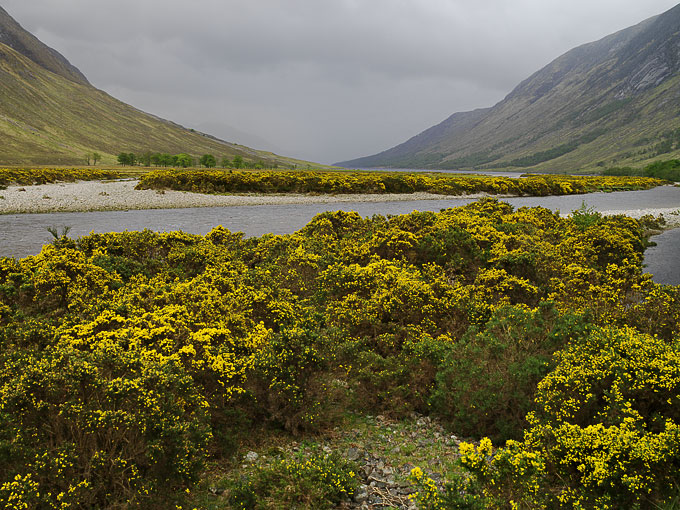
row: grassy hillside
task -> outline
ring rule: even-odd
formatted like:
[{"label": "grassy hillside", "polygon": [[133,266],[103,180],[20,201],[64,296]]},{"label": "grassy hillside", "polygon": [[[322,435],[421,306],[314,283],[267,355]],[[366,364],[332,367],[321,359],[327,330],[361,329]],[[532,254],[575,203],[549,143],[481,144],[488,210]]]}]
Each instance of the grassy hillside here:
[{"label": "grassy hillside", "polygon": [[213,154],[219,158],[240,156],[249,161],[260,161],[273,166],[307,166],[308,162],[296,160],[222,141],[208,135],[194,131],[138,110],[85,83],[77,82],[47,70],[5,44],[0,44],[0,134],[3,142],[0,146],[0,165],[71,165],[84,163],[84,153],[95,151],[104,155],[102,163],[113,163],[117,154],[123,151],[141,153],[148,151],[174,153],[185,152],[194,155]]},{"label": "grassy hillside", "polygon": [[379,154],[341,163],[348,167],[411,167],[461,169],[472,168],[529,169],[542,172],[592,170],[607,166],[640,166],[660,158],[677,157],[680,153],[677,112],[680,107],[680,34],[676,31],[680,20],[680,5],[663,14],[600,40],[574,49],[558,58],[517,86],[507,97],[492,108],[454,114],[443,122],[400,145]]}]

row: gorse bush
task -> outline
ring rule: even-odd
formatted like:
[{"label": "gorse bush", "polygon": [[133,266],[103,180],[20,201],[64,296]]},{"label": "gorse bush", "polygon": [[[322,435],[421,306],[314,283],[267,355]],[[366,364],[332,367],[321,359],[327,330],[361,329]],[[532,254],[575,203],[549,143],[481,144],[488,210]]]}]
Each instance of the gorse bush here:
[{"label": "gorse bush", "polygon": [[27,351],[4,353],[0,393],[0,476],[3,481],[0,492],[4,507],[11,502],[18,508],[101,508],[123,504],[146,507],[175,485],[193,482],[202,463],[210,433],[204,398],[176,360],[142,350],[129,350],[113,341],[81,345],[68,345],[65,341],[40,353]]},{"label": "gorse bush", "polygon": [[584,336],[588,329],[588,322],[584,316],[567,313],[560,315],[551,303],[546,302],[532,310],[525,305],[505,306],[496,310],[481,331],[476,327],[470,328],[459,342],[452,344],[437,373],[435,387],[430,398],[431,409],[451,424],[452,429],[464,436],[486,435],[497,441],[520,439],[526,425],[525,416],[531,409],[535,389],[538,383],[554,366],[552,355],[567,344]]},{"label": "gorse bush", "polygon": [[[168,502],[178,502],[200,476],[206,462],[226,457],[256,430],[272,428],[300,435],[325,430],[347,409],[399,417],[414,411],[436,414],[457,433],[515,440],[488,465],[486,456],[465,464],[475,476],[460,479],[477,501],[536,501],[542,505],[565,487],[564,501],[611,501],[623,504],[665,500],[677,460],[672,445],[675,410],[672,364],[654,361],[659,357],[674,361],[680,306],[676,288],[655,285],[640,271],[646,235],[642,223],[622,216],[599,218],[590,224],[540,208],[517,208],[488,198],[461,208],[391,217],[361,218],[356,212],[321,213],[295,235],[249,238],[218,226],[205,236],[144,231],[92,235],[45,246],[40,254],[20,260],[0,258],[0,483],[0,506],[11,508],[167,508]],[[337,479],[299,465],[285,476],[299,488],[311,482],[320,507],[350,491],[328,494]],[[275,495],[285,492],[265,472],[233,491],[251,495],[251,508],[265,507],[260,490]],[[592,452],[614,474],[631,477],[624,488],[612,476],[599,483],[583,474],[596,465],[586,452],[589,438],[601,449]],[[630,436],[635,452],[613,444],[612,431]],[[657,457],[640,457],[655,440],[660,445]],[[441,501],[459,504],[453,489]],[[488,473],[498,489],[486,487]],[[558,463],[562,454],[571,464]]]},{"label": "gorse bush", "polygon": [[677,470],[680,463],[680,434],[678,396],[680,388],[679,340],[666,341],[625,328],[597,328],[584,339],[569,346],[557,356],[558,365],[538,386],[536,400],[537,409],[528,415],[529,425],[522,442],[510,442],[490,458],[490,446],[485,451],[466,444],[461,446],[462,463],[474,476],[470,487],[487,497],[487,508],[514,508],[512,502],[523,508],[662,508],[678,496]]},{"label": "gorse bush", "polygon": [[24,185],[28,185],[52,183],[59,181],[93,180],[112,179],[119,178],[120,174],[116,171],[90,168],[86,169],[14,169],[0,168],[0,186],[4,187],[10,184]]},{"label": "gorse bush", "polygon": [[163,170],[153,171],[141,177],[136,189],[168,189],[209,193],[360,193],[404,193],[425,192],[454,195],[483,192],[491,194],[511,194],[537,196],[564,195],[602,191],[646,189],[663,184],[662,180],[642,177],[605,177],[601,176],[579,177],[556,175],[528,175],[521,179],[502,177],[478,176],[463,176],[447,174],[417,174],[413,173],[279,171],[256,172],[213,170]]}]

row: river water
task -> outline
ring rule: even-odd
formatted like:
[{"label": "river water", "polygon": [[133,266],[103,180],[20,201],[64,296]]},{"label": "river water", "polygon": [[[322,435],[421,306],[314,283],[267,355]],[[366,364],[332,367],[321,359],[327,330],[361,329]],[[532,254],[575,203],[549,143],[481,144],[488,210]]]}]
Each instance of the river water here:
[{"label": "river water", "polygon": [[[170,231],[179,230],[195,234],[205,234],[219,224],[232,231],[242,231],[248,236],[260,236],[267,233],[286,234],[299,230],[318,213],[337,210],[356,211],[363,216],[407,214],[415,210],[434,211],[464,205],[474,200],[453,197],[443,200],[431,200],[391,202],[277,205],[117,211],[78,213],[0,215],[0,255],[19,258],[39,253],[42,245],[54,239],[47,229],[70,227],[69,237],[79,237],[94,232],[116,232],[149,229],[156,231]],[[516,207],[529,206],[543,206],[564,214],[576,210],[584,204],[589,208],[602,212],[630,210],[672,208],[680,209],[680,187],[665,186],[643,191],[606,193],[552,197],[524,197],[503,199]],[[647,250],[645,261],[648,270],[657,282],[678,285],[680,281],[680,229],[673,229],[653,238],[657,246]]]}]

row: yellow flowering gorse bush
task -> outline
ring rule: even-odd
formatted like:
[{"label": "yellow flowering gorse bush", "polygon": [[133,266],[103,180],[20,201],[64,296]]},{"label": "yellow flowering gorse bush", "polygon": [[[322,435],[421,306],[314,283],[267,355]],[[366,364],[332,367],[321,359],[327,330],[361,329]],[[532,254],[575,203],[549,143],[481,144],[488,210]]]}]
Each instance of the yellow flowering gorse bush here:
[{"label": "yellow flowering gorse bush", "polygon": [[[489,198],[458,209],[362,219],[357,213],[323,213],[294,235],[248,238],[218,226],[205,236],[144,231],[90,235],[77,240],[65,238],[22,260],[0,258],[0,503],[7,508],[166,508],[168,501],[180,500],[200,475],[206,459],[227,458],[255,428],[278,427],[297,435],[319,431],[347,409],[399,416],[414,410],[438,415],[454,429],[515,442],[489,456],[490,443],[463,456],[473,476],[464,484],[476,506],[488,501],[575,505],[664,500],[677,458],[675,442],[676,375],[669,360],[674,360],[679,306],[676,289],[656,285],[640,272],[645,235],[642,223],[622,217],[562,217],[544,208],[520,209]],[[338,468],[331,477],[300,466],[302,477],[315,477],[321,487],[349,487],[347,468]],[[446,509],[456,490],[436,499],[435,487],[425,483],[422,494]]]}]

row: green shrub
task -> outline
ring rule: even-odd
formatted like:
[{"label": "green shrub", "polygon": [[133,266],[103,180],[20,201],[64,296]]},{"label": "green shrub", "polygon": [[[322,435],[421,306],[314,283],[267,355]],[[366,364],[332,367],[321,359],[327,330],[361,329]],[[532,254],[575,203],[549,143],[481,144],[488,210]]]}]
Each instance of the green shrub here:
[{"label": "green shrub", "polygon": [[241,510],[287,510],[293,508],[301,510],[320,510],[336,508],[341,501],[352,497],[357,486],[356,467],[338,454],[324,454],[316,452],[306,458],[301,455],[294,459],[284,459],[269,465],[257,467],[249,477],[232,483],[228,493],[229,508]]},{"label": "green shrub", "polygon": [[210,434],[203,400],[188,377],[174,360],[145,351],[127,350],[114,343],[91,345],[84,350],[65,343],[39,353],[21,352],[4,354],[2,358],[3,371],[0,381],[0,501],[2,507],[42,509],[63,508],[106,508],[126,504],[130,507],[165,508],[162,500],[176,490],[195,481],[201,468]]},{"label": "green shrub", "polygon": [[502,177],[394,172],[385,173],[367,172],[266,171],[262,172],[210,170],[158,170],[142,175],[136,189],[169,189],[208,193],[239,193],[243,192],[262,193],[399,193],[425,192],[454,195],[482,192],[493,194],[512,194],[542,196],[551,194],[562,195],[606,190],[637,189],[647,189],[661,184],[662,180],[633,176],[620,177],[606,176],[586,176],[580,177],[548,175],[531,175],[522,179]]},{"label": "green shrub", "polygon": [[337,409],[333,408],[335,394],[334,389],[332,368],[334,359],[334,347],[329,339],[303,327],[285,329],[270,336],[267,342],[255,355],[253,361],[253,372],[248,381],[248,388],[255,396],[258,407],[263,409],[268,419],[280,424],[286,429],[296,434],[305,431],[316,430],[331,421]]},{"label": "green shrub", "polygon": [[496,441],[520,438],[526,423],[525,417],[531,408],[537,384],[553,367],[551,360],[553,353],[568,343],[584,335],[587,330],[587,322],[584,317],[570,314],[560,315],[552,304],[546,303],[533,310],[523,305],[504,306],[496,310],[482,329],[473,328],[458,342],[453,344],[437,372],[436,383],[430,398],[431,409],[445,421],[456,433],[469,437],[490,436]]},{"label": "green shrub", "polygon": [[557,356],[558,366],[539,384],[536,400],[537,410],[528,416],[529,426],[522,443],[510,442],[491,457],[490,445],[477,449],[467,444],[461,445],[462,463],[472,474],[479,490],[490,496],[488,508],[511,508],[513,500],[524,508],[663,508],[678,496],[678,471],[680,467],[680,344],[678,337],[668,342],[630,329],[601,328],[594,331],[584,340],[574,342]]}]

